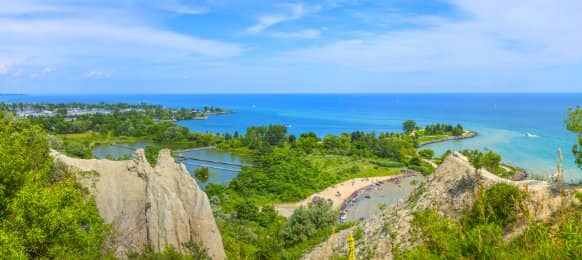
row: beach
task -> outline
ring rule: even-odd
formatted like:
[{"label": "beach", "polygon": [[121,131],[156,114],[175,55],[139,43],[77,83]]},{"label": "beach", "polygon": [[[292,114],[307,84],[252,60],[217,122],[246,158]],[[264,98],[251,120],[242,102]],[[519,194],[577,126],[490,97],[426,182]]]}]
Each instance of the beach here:
[{"label": "beach", "polygon": [[330,200],[332,203],[332,208],[336,210],[340,210],[344,202],[350,198],[354,193],[376,183],[388,181],[389,179],[401,178],[407,175],[405,174],[399,174],[397,175],[391,175],[378,177],[360,178],[351,179],[329,187],[322,191],[311,195],[307,198],[299,202],[277,204],[273,205],[280,215],[287,217],[291,216],[295,209],[301,206],[307,206],[314,198]]}]

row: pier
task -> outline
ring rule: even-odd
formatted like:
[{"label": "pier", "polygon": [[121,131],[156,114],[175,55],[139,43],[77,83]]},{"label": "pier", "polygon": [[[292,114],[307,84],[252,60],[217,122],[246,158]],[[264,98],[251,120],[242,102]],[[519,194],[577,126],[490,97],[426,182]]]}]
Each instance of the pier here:
[{"label": "pier", "polygon": [[180,162],[186,165],[190,165],[202,167],[206,168],[210,168],[220,170],[236,172],[241,172],[241,170],[239,169],[228,168],[215,166],[204,164],[189,162],[182,162],[184,161]]},{"label": "pier", "polygon": [[181,150],[175,150],[174,152],[178,153],[182,153],[191,151],[208,150],[217,148],[214,146],[206,146],[208,147],[203,147],[193,148]]},{"label": "pier", "polygon": [[112,146],[128,149],[134,151],[138,148],[133,148],[125,145],[114,143],[112,143],[111,146]]},{"label": "pier", "polygon": [[190,161],[196,161],[213,163],[227,165],[242,167],[243,166],[250,166],[248,165],[237,163],[225,162],[213,160],[199,158],[193,157],[189,157],[181,155],[176,155],[175,158],[177,162]]}]

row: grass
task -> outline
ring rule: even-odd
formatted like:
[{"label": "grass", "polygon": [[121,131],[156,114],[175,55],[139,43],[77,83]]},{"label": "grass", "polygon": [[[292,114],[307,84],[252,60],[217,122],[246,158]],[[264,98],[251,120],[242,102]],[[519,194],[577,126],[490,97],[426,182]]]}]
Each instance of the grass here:
[{"label": "grass", "polygon": [[434,141],[445,139],[451,136],[452,136],[452,134],[450,135],[419,135],[418,140],[421,144],[422,143]]},{"label": "grass", "polygon": [[[339,182],[342,182],[352,178],[371,177],[375,177],[391,175],[397,175],[400,171],[401,167],[396,168],[379,166],[378,164],[370,162],[369,160],[362,160],[358,159],[354,160],[352,157],[335,155],[309,155],[307,158],[315,168],[316,168],[327,174],[333,175],[346,176]],[[351,173],[349,174],[341,174],[343,173]],[[399,166],[399,165],[393,164]]]}]

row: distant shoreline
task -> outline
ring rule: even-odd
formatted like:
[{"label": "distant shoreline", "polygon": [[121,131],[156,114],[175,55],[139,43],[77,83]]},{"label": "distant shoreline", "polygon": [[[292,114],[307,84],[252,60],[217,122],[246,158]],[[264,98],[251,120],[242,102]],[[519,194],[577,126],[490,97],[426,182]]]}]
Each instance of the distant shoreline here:
[{"label": "distant shoreline", "polygon": [[460,136],[449,136],[445,138],[434,140],[423,142],[419,144],[418,148],[424,147],[425,146],[431,144],[449,141],[453,140],[457,140],[473,138],[479,135],[477,134],[479,133],[472,131],[468,131],[464,133]]}]

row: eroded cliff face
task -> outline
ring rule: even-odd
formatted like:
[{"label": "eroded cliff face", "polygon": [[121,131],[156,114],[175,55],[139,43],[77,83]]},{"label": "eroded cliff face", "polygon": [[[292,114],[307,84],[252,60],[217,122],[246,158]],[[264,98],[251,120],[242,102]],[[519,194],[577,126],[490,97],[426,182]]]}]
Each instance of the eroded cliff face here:
[{"label": "eroded cliff face", "polygon": [[208,198],[182,164],[176,164],[168,150],[162,150],[159,155],[156,167],[152,168],[145,158],[144,151],[139,149],[131,161],[89,160],[70,158],[56,152],[52,153],[55,159],[61,160],[71,167],[83,171],[94,171],[99,173],[95,176],[79,177],[80,183],[88,189],[94,197],[99,211],[106,223],[112,224],[115,234],[110,246],[115,250],[117,256],[122,257],[128,252],[142,252],[145,246],[150,246],[156,251],[160,251],[168,246],[172,246],[182,253],[187,251],[182,245],[187,242],[194,242],[204,247],[212,258],[221,260],[226,258],[220,234],[214,219]]},{"label": "eroded cliff face", "polygon": [[529,193],[529,201],[528,206],[533,214],[537,219],[544,219],[550,216],[559,207],[561,198],[557,193],[551,190],[549,183],[540,181],[513,181],[501,178],[484,170],[477,171],[464,156],[458,153],[452,153],[437,169],[433,175],[407,197],[402,199],[386,210],[383,214],[367,220],[352,228],[333,235],[325,242],[321,244],[305,255],[303,259],[329,259],[335,254],[345,255],[347,250],[347,240],[348,234],[358,227],[363,230],[363,237],[356,242],[356,254],[358,259],[393,259],[392,248],[409,249],[419,242],[414,238],[411,224],[414,212],[430,209],[434,209],[444,216],[457,219],[472,207],[479,184],[479,178],[484,189],[497,183],[502,182],[518,186]]}]

